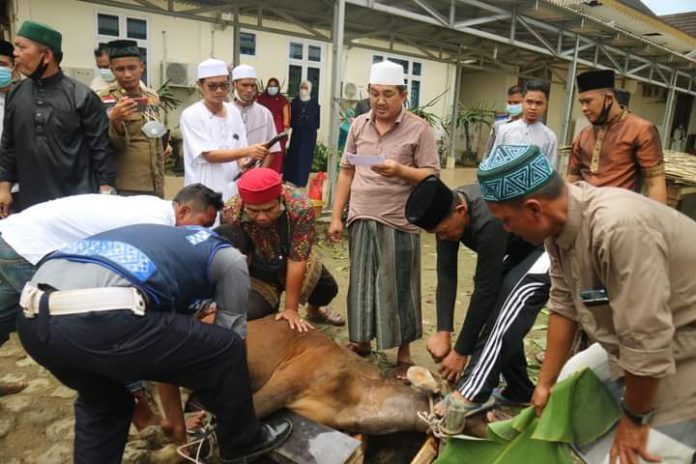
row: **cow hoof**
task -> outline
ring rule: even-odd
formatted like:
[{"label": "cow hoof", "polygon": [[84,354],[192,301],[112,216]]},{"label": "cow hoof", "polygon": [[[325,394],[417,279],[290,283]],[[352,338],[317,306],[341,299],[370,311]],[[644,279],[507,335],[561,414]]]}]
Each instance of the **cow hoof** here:
[{"label": "cow hoof", "polygon": [[414,387],[422,391],[434,394],[440,393],[440,385],[429,370],[420,366],[410,366],[407,371],[406,376]]}]

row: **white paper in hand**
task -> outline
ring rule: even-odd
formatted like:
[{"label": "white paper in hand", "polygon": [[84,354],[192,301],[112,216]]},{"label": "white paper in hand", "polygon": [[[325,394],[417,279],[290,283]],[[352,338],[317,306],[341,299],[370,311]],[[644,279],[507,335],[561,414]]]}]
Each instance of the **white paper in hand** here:
[{"label": "white paper in hand", "polygon": [[385,161],[385,157],[382,155],[360,155],[347,153],[347,158],[349,163],[355,166],[369,166],[382,163]]}]

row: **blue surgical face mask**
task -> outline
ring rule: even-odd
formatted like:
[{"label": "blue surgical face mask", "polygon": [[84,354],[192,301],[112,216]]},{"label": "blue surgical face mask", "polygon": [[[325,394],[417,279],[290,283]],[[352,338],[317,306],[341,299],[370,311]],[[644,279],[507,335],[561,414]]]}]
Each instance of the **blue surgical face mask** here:
[{"label": "blue surgical face mask", "polygon": [[100,77],[106,82],[110,83],[114,81],[115,77],[112,72],[110,68],[97,68],[97,72]]},{"label": "blue surgical face mask", "polygon": [[274,86],[272,87],[268,87],[268,89],[267,90],[269,95],[274,96],[278,94],[279,88]]},{"label": "blue surgical face mask", "polygon": [[4,66],[0,66],[0,88],[5,87],[9,85],[13,82],[12,69],[8,67]]},{"label": "blue surgical face mask", "polygon": [[519,103],[517,104],[507,104],[506,107],[506,111],[509,115],[513,116],[517,116],[521,114],[523,110],[521,105],[523,104]]}]

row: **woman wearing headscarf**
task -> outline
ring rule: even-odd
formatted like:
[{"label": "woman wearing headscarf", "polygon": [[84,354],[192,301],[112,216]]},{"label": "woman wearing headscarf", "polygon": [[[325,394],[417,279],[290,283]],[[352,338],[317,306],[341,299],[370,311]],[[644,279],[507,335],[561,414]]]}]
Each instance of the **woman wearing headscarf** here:
[{"label": "woman wearing headscarf", "polygon": [[[257,102],[269,109],[272,114],[277,134],[286,131],[290,128],[290,106],[288,100],[280,92],[280,84],[277,78],[272,77],[268,81],[264,91],[257,98]],[[276,154],[272,162],[269,167],[281,173],[283,165],[283,161],[286,145],[286,139],[280,141],[281,148],[281,152]]]},{"label": "woman wearing headscarf", "polygon": [[314,149],[316,142],[317,134],[320,124],[320,106],[316,98],[311,97],[312,82],[304,81],[300,85],[299,93],[293,100],[291,106],[291,118],[292,136],[284,171],[284,179],[300,188],[306,186],[313,159]]}]

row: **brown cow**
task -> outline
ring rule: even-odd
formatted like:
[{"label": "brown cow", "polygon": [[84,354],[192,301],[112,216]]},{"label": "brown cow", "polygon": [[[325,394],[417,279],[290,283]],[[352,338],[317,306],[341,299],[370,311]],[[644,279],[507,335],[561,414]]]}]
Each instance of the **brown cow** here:
[{"label": "brown cow", "polygon": [[383,376],[377,367],[336,343],[319,330],[300,333],[290,329],[286,321],[276,321],[273,315],[249,322],[247,339],[248,361],[257,415],[265,417],[285,407],[312,420],[340,430],[370,434],[385,434],[403,431],[425,431],[426,425],[417,418],[417,411],[427,411],[429,406],[426,394]]}]

